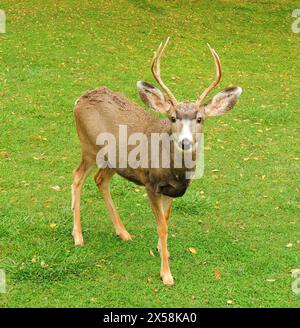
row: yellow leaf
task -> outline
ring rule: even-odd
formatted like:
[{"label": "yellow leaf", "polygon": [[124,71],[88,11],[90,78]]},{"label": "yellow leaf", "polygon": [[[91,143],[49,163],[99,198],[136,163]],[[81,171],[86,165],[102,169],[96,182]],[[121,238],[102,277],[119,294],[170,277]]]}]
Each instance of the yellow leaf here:
[{"label": "yellow leaf", "polygon": [[197,250],[193,247],[189,247],[189,249],[190,253],[195,254],[197,254]]},{"label": "yellow leaf", "polygon": [[56,191],[61,191],[61,187],[57,185],[53,186],[51,188]]},{"label": "yellow leaf", "polygon": [[48,265],[43,261],[41,261],[40,264],[42,268],[46,268]]},{"label": "yellow leaf", "polygon": [[9,153],[6,151],[1,151],[1,153],[0,153],[3,158],[9,158]]},{"label": "yellow leaf", "polygon": [[48,226],[51,228],[55,228],[57,225],[58,224],[52,223]]},{"label": "yellow leaf", "polygon": [[221,273],[219,269],[215,269],[214,271],[214,275],[216,280],[220,280],[221,278],[222,273]]}]

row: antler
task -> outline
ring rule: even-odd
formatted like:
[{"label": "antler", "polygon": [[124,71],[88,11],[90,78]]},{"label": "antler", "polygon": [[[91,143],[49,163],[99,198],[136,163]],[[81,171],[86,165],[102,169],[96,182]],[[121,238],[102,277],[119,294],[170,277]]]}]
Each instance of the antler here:
[{"label": "antler", "polygon": [[164,44],[164,46],[162,42],[160,45],[154,53],[154,56],[151,63],[151,70],[153,75],[155,79],[166,93],[174,106],[178,103],[175,97],[166,85],[165,85],[160,76],[160,59],[169,41],[169,36]]},{"label": "antler", "polygon": [[217,86],[221,79],[222,75],[222,71],[220,59],[216,51],[208,44],[208,46],[213,57],[216,69],[216,77],[215,79],[208,88],[205,89],[203,93],[199,96],[198,97],[196,103],[199,106],[207,95]]}]

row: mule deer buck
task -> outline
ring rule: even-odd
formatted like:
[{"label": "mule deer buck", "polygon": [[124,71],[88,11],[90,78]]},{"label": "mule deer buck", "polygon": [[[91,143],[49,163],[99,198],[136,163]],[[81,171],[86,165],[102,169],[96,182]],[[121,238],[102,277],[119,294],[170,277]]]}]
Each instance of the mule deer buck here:
[{"label": "mule deer buck", "polygon": [[[151,207],[157,222],[158,240],[158,248],[161,259],[161,268],[160,275],[165,285],[173,285],[173,279],[169,266],[169,254],[167,248],[168,225],[173,198],[183,196],[190,182],[185,174],[188,169],[184,166],[179,169],[175,169],[173,164],[174,152],[195,152],[196,134],[202,132],[204,122],[208,117],[221,115],[231,110],[236,103],[242,91],[241,87],[230,87],[218,93],[208,102],[204,103],[204,99],[219,83],[222,75],[220,59],[215,50],[209,46],[216,68],[216,78],[195,101],[186,101],[178,102],[172,93],[162,80],[160,73],[160,60],[169,39],[165,43],[159,46],[154,55],[151,65],[152,74],[166,95],[149,83],[138,81],[137,88],[140,96],[144,103],[154,110],[164,114],[166,118],[162,119],[149,113],[142,109],[136,104],[125,98],[122,94],[113,92],[104,86],[85,93],[77,100],[74,110],[78,136],[80,140],[82,149],[82,158],[80,164],[73,172],[72,197],[72,208],[74,217],[73,236],[76,245],[83,245],[82,229],[80,219],[80,195],[85,180],[97,163],[97,153],[103,148],[96,141],[98,136],[102,133],[109,133],[115,137],[117,141],[116,147],[119,148],[119,125],[127,126],[128,135],[135,133],[143,133],[149,140],[152,133],[161,133],[172,134],[176,136],[171,142],[176,145],[175,149],[170,158],[171,163],[169,168],[155,167],[121,167],[118,162],[118,158],[115,166],[108,166],[100,168],[96,174],[94,179],[103,197],[114,226],[117,235],[123,240],[131,240],[131,236],[127,231],[114,205],[109,188],[111,178],[116,173],[128,180],[145,187]],[[161,153],[165,150],[161,148]]]}]

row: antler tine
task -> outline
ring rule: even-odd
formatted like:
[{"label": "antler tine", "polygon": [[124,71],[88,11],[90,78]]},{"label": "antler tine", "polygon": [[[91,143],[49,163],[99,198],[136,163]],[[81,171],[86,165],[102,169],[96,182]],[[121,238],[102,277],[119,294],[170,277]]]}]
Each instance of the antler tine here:
[{"label": "antler tine", "polygon": [[178,103],[175,97],[166,85],[165,85],[160,76],[160,60],[168,43],[170,38],[168,37],[164,45],[161,43],[155,52],[151,63],[151,70],[153,75],[155,79],[162,88],[167,94],[174,106]]},{"label": "antler tine", "polygon": [[216,69],[216,77],[215,79],[208,88],[205,89],[203,93],[199,96],[198,97],[196,104],[199,105],[200,105],[205,98],[219,83],[221,79],[222,75],[222,71],[220,59],[216,51],[208,44],[208,46],[213,57]]}]

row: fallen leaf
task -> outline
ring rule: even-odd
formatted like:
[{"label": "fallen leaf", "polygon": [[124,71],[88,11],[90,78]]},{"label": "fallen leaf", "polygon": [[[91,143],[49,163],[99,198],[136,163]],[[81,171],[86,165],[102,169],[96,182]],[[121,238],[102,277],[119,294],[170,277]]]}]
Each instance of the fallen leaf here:
[{"label": "fallen leaf", "polygon": [[189,249],[190,253],[195,254],[197,254],[197,250],[193,247],[189,247]]},{"label": "fallen leaf", "polygon": [[149,251],[150,256],[154,256],[153,257],[155,256],[151,248]]},{"label": "fallen leaf", "polygon": [[275,282],[277,280],[273,279],[266,279],[267,282]]},{"label": "fallen leaf", "polygon": [[55,228],[57,225],[58,224],[52,223],[48,226],[51,228]]},{"label": "fallen leaf", "polygon": [[9,153],[6,151],[1,151],[1,153],[0,153],[3,158],[9,158]]},{"label": "fallen leaf", "polygon": [[288,243],[286,246],[288,248],[290,248],[294,245],[292,243]]},{"label": "fallen leaf", "polygon": [[216,280],[220,280],[222,275],[221,271],[219,269],[215,269],[214,271],[214,275]]},{"label": "fallen leaf", "polygon": [[57,185],[53,186],[51,188],[56,191],[61,191],[61,187]]},{"label": "fallen leaf", "polygon": [[227,304],[230,305],[234,304],[233,303],[233,301],[231,300],[227,300]]},{"label": "fallen leaf", "polygon": [[48,265],[43,261],[41,261],[40,264],[42,268],[46,268]]}]

